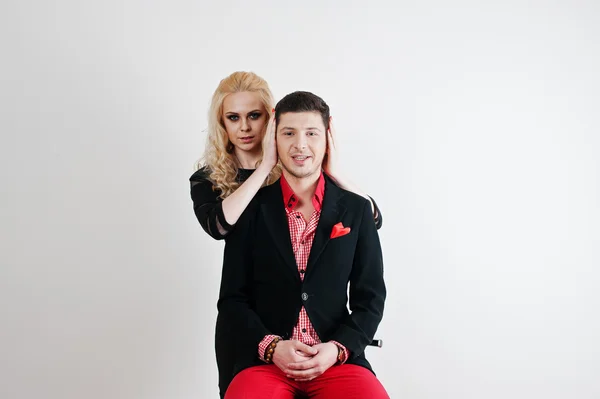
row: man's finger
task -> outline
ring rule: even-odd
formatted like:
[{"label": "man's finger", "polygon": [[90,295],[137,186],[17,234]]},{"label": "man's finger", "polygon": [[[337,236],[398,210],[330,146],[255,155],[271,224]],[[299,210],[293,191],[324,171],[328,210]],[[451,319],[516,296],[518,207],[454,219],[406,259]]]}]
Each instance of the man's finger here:
[{"label": "man's finger", "polygon": [[285,374],[289,377],[287,378],[300,379],[312,379],[322,374],[323,372],[322,368],[320,367],[315,367],[307,370],[288,370]]},{"label": "man's finger", "polygon": [[301,349],[295,349],[295,352],[303,356],[306,356],[311,357],[315,355],[312,353],[313,352],[309,353]]},{"label": "man's finger", "polygon": [[314,368],[318,366],[319,365],[318,361],[315,361],[314,358],[306,361],[290,363],[286,367],[290,370],[306,370]]},{"label": "man's finger", "polygon": [[315,378],[319,376],[317,375],[318,376],[309,377],[311,378],[299,379],[295,379],[296,382],[306,382],[311,381]]},{"label": "man's finger", "polygon": [[299,341],[295,341],[294,350],[299,350],[310,355],[316,355],[318,352],[318,350]]},{"label": "man's finger", "polygon": [[313,359],[313,356],[294,354],[293,354],[291,359],[289,360],[288,364],[295,363],[303,363]]},{"label": "man's finger", "polygon": [[318,370],[316,369],[309,369],[311,370],[299,371],[289,370],[286,374],[287,378],[298,379],[310,379],[315,377],[319,375]]}]

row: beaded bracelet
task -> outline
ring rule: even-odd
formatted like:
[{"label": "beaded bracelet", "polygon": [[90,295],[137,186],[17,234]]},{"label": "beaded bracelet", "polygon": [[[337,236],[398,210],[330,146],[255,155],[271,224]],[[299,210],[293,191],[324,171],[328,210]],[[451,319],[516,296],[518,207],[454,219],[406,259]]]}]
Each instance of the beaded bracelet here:
[{"label": "beaded bracelet", "polygon": [[277,343],[282,339],[279,337],[275,337],[271,342],[265,351],[264,359],[266,363],[272,363],[272,359]]}]

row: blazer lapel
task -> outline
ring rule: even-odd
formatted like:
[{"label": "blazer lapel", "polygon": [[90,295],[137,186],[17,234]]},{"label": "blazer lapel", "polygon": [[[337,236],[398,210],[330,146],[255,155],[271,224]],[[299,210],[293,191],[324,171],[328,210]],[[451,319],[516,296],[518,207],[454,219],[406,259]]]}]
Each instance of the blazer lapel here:
[{"label": "blazer lapel", "polygon": [[319,257],[330,240],[330,235],[334,225],[340,221],[346,212],[346,208],[338,202],[343,195],[342,190],[338,187],[325,175],[326,182],[325,191],[320,218],[316,231],[307,265],[305,280],[314,268],[317,262]]},{"label": "blazer lapel", "polygon": [[287,216],[283,202],[283,198],[279,181],[277,181],[265,189],[265,201],[262,202],[261,208],[265,223],[271,235],[276,247],[284,261],[288,269],[291,271],[294,278],[300,280],[297,266],[292,246]]}]

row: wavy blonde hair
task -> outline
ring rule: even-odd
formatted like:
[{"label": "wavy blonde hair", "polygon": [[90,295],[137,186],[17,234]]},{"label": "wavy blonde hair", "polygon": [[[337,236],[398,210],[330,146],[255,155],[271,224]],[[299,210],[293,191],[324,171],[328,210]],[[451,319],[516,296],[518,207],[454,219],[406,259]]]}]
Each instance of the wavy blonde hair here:
[{"label": "wavy blonde hair", "polygon": [[[242,92],[252,92],[258,94],[268,116],[275,105],[273,96],[266,81],[252,72],[235,72],[221,80],[213,95],[208,115],[209,122],[206,146],[203,156],[196,164],[196,171],[204,166],[208,167],[210,173],[209,178],[213,184],[213,189],[221,192],[220,197],[224,199],[235,191],[240,185],[236,178],[238,173],[238,167],[233,157],[234,147],[230,142],[223,121],[223,103],[226,96],[233,93]],[[271,184],[281,176],[281,168],[278,164],[270,173],[264,184]],[[266,126],[263,131],[263,153]],[[256,166],[262,161],[261,157]]]}]

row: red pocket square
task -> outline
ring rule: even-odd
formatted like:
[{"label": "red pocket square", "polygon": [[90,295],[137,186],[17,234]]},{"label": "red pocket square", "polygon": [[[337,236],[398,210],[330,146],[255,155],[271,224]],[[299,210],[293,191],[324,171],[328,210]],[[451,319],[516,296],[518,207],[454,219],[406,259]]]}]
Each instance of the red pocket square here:
[{"label": "red pocket square", "polygon": [[350,227],[344,227],[342,223],[340,222],[336,224],[333,227],[330,237],[331,239],[343,236],[350,233],[351,229]]}]

